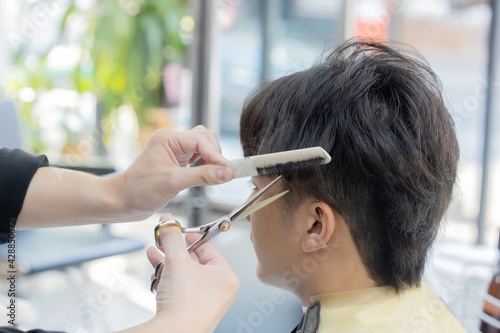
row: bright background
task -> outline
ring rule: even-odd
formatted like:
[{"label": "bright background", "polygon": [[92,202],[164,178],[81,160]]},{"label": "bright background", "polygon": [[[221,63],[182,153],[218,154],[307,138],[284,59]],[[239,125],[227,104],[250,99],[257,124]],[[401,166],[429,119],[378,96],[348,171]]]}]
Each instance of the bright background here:
[{"label": "bright background", "polygon": [[[500,221],[500,157],[499,76],[488,68],[491,59],[500,59],[499,50],[490,52],[490,37],[498,37],[498,32],[491,29],[493,10],[490,2],[485,0],[228,0],[197,1],[173,0],[123,0],[107,1],[85,0],[0,0],[0,102],[0,146],[7,146],[13,142],[34,154],[47,154],[52,164],[102,172],[124,169],[138,153],[152,132],[159,127],[182,131],[200,122],[218,132],[225,156],[241,157],[238,137],[239,117],[244,100],[261,82],[307,68],[323,54],[345,39],[357,36],[407,43],[421,52],[442,80],[447,104],[454,118],[461,149],[458,185],[436,251],[426,273],[427,279],[446,301],[445,292],[460,295],[448,299],[447,304],[468,328],[477,327],[477,316],[467,308],[470,304],[480,310],[481,302],[474,303],[466,292],[473,286],[485,291],[495,261]],[[86,285],[90,280],[98,292],[113,277],[102,277],[98,272],[113,267],[132,282],[98,313],[108,329],[117,329],[140,322],[154,311],[153,298],[145,293],[150,270],[142,253],[114,257],[77,266]],[[45,304],[61,305],[68,290],[49,287],[48,280],[67,279],[69,273],[64,269],[25,276],[26,317],[20,323],[28,327],[43,326],[71,331],[67,323],[73,321],[78,329],[93,331],[85,314],[68,310],[60,315],[72,318],[64,324],[57,318],[42,320]],[[205,222],[242,202],[251,191],[244,180],[194,193],[186,191],[166,210],[175,212],[187,224]],[[253,275],[254,259],[244,224],[239,230],[244,245],[239,252],[222,240],[220,245],[241,269]],[[112,235],[135,236],[151,246],[156,216],[145,222],[111,226]],[[242,316],[255,331],[263,331],[257,314],[253,321],[253,310]],[[485,136],[487,109],[492,132]],[[263,325],[274,317],[261,315]],[[254,278],[249,284],[265,289]],[[489,95],[494,102],[487,108]],[[486,142],[488,155],[484,164]]]}]

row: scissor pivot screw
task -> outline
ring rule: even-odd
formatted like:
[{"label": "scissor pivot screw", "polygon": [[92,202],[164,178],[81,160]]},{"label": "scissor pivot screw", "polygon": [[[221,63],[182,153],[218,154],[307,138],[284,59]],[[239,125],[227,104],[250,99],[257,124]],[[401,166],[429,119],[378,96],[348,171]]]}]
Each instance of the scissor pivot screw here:
[{"label": "scissor pivot screw", "polygon": [[224,222],[219,225],[219,229],[223,232],[227,231],[229,230],[231,225],[230,224],[230,223],[226,221],[227,222]]}]

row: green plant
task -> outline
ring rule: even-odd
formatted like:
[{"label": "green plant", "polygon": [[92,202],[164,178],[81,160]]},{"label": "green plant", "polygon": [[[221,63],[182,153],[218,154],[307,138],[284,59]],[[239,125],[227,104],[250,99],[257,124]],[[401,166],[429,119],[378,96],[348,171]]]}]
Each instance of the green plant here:
[{"label": "green plant", "polygon": [[[66,8],[60,25],[58,42],[54,45],[49,45],[45,51],[35,56],[27,44],[17,52],[15,59],[16,69],[9,77],[8,84],[14,87],[30,87],[38,92],[42,89],[62,88],[75,90],[81,93],[90,92],[97,96],[99,117],[105,121],[113,110],[124,104],[129,104],[134,109],[141,124],[148,124],[147,109],[162,106],[166,103],[162,81],[163,69],[169,63],[175,62],[186,66],[187,58],[187,46],[190,41],[194,22],[189,13],[188,0],[98,0],[91,8],[79,8],[76,1],[71,1]],[[71,69],[54,69],[48,60],[57,46],[77,44],[81,53]],[[25,101],[19,100],[24,121],[31,129],[32,149],[36,152],[43,152],[44,148],[43,142],[37,141],[37,119],[32,116],[33,101]],[[36,57],[35,66],[26,66],[27,60],[33,61]],[[108,135],[105,130],[98,129],[104,136]]]},{"label": "green plant", "polygon": [[[96,7],[86,14],[89,19],[88,28],[82,43],[83,48],[90,51],[90,58],[82,58],[74,74],[78,91],[92,90],[96,95],[106,114],[111,110],[125,103],[129,104],[136,110],[140,123],[147,123],[145,112],[152,107],[162,106],[164,102],[164,90],[162,84],[162,71],[167,62],[177,62],[185,64],[187,46],[190,31],[183,31],[181,23],[188,13],[187,0],[151,0],[123,1],[109,0],[96,2]],[[67,20],[76,10],[74,5],[69,7],[61,26],[61,31],[65,30]],[[87,73],[90,69],[93,73],[91,82],[88,78]]]}]

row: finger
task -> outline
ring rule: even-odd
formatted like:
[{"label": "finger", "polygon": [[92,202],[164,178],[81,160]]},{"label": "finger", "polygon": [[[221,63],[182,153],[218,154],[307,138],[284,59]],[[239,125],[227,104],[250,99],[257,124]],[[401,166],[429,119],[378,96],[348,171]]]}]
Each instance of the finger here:
[{"label": "finger", "polygon": [[203,132],[197,131],[190,131],[188,132],[184,132],[183,135],[178,137],[178,142],[182,150],[186,153],[196,154],[200,155],[202,159],[208,162],[213,164],[225,160],[225,158],[221,155],[220,151],[220,147],[217,142],[216,148]]},{"label": "finger", "polygon": [[203,165],[201,166],[181,169],[176,171],[180,173],[176,183],[176,188],[182,188],[182,189],[194,186],[198,186],[211,185],[221,184],[229,181],[234,178],[234,172],[231,168],[212,165]]},{"label": "finger", "polygon": [[208,138],[199,130],[193,130],[182,132],[174,132],[167,130],[156,130],[148,142],[148,145],[153,141],[160,143],[155,146],[162,147],[167,152],[169,160],[173,161],[177,160],[182,165],[181,161],[188,162],[195,155],[212,164],[226,160],[221,154],[212,144]]},{"label": "finger", "polygon": [[[159,232],[160,237],[162,246],[165,254],[165,258],[169,257],[170,258],[182,257],[187,255],[186,247],[182,236],[182,232],[180,228],[174,225],[167,225],[160,229]],[[172,215],[167,213],[160,217],[160,221],[164,219],[173,219]]]},{"label": "finger", "polygon": [[156,247],[149,247],[147,250],[146,255],[147,253],[147,257],[153,267],[157,267],[156,266],[163,258],[163,254],[160,253]]},{"label": "finger", "polygon": [[221,149],[218,137],[215,131],[207,129],[203,126],[199,125],[194,128],[193,127],[193,131],[197,131],[204,135],[212,145],[215,150],[220,153],[221,153]]},{"label": "finger", "polygon": [[199,131],[206,130],[206,127],[202,125],[198,125],[191,129],[191,130],[195,131]]},{"label": "finger", "polygon": [[188,246],[189,246],[202,237],[202,235],[200,234],[191,233],[187,233],[186,236],[185,240]]},{"label": "finger", "polygon": [[193,154],[193,155],[189,161],[189,164],[193,164],[199,160],[201,158],[199,154]]},{"label": "finger", "polygon": [[[198,234],[188,234],[190,233],[186,234],[185,240],[188,246],[192,245],[194,242],[202,237],[202,235]],[[195,251],[194,251],[190,253],[192,260],[199,264],[200,264],[200,260],[198,257],[198,256]]]},{"label": "finger", "polygon": [[196,253],[194,251],[190,253],[190,256],[193,261],[198,264],[201,264],[199,259]]},{"label": "finger", "polygon": [[[222,255],[212,242],[206,242],[196,249],[194,250],[201,264],[205,265],[206,264],[215,261],[219,263],[224,262],[222,263],[227,263]],[[188,245],[190,241],[194,242],[196,239],[189,235],[190,237],[187,235],[186,238]]]}]

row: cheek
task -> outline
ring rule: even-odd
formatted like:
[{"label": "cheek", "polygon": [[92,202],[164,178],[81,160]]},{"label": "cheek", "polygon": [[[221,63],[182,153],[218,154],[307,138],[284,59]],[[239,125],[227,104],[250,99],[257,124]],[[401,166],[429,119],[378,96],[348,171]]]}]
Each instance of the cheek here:
[{"label": "cheek", "polygon": [[249,220],[250,222],[252,231],[258,231],[264,229],[267,224],[269,223],[269,219],[270,217],[266,207],[265,207],[252,214],[251,215]]},{"label": "cheek", "polygon": [[256,253],[259,261],[268,261],[273,254],[276,250],[275,245],[276,234],[272,227],[273,222],[271,218],[268,214],[262,214],[259,210],[259,212],[254,213],[251,219],[251,237],[254,247]]},{"label": "cheek", "polygon": [[264,222],[252,224],[252,235],[255,251],[260,261],[270,263],[277,266],[281,265],[283,263],[287,262],[290,252],[290,241],[288,238],[289,235],[286,230],[282,230],[277,224],[283,221],[271,220],[261,220],[258,222]]},{"label": "cheek", "polygon": [[266,238],[268,233],[266,229],[267,229],[265,225],[266,221],[265,222],[265,217],[256,213],[254,213],[251,219],[251,236],[253,241],[255,245],[264,243],[265,238]]}]

